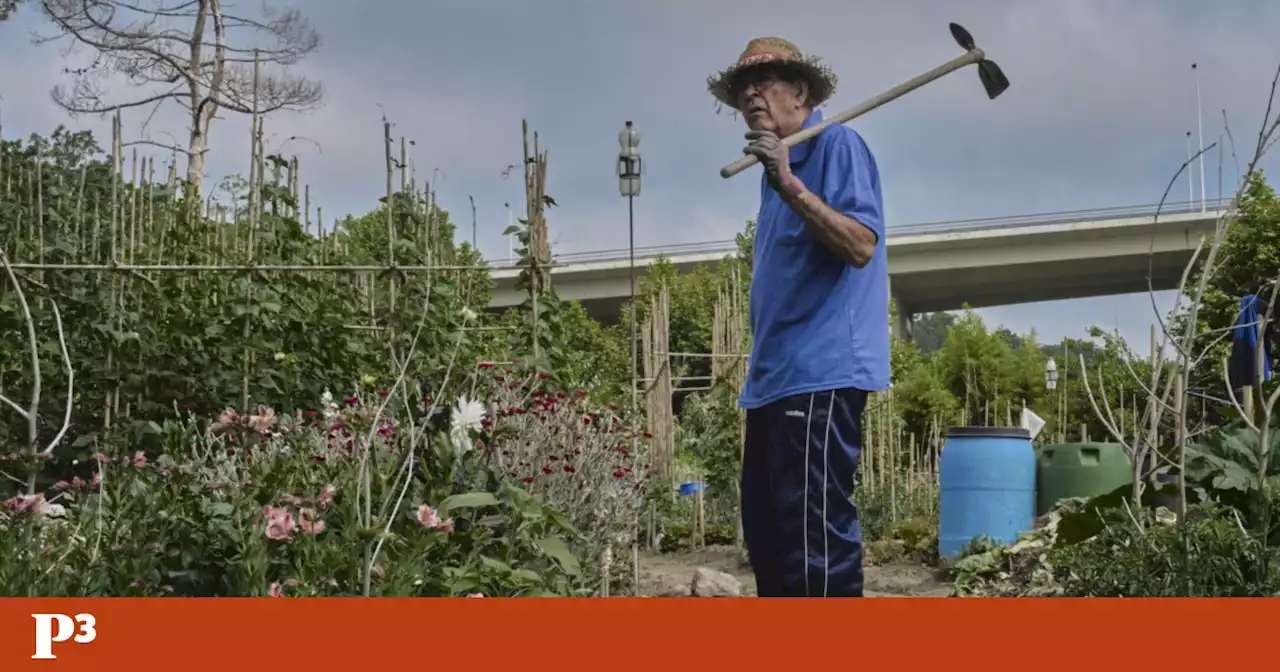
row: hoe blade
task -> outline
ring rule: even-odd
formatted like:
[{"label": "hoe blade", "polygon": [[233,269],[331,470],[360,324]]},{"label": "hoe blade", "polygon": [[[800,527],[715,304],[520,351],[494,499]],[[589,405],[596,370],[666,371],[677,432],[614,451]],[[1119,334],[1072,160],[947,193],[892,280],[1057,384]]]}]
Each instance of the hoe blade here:
[{"label": "hoe blade", "polygon": [[957,23],[950,23],[949,27],[953,37],[962,49],[969,51],[975,48],[975,43],[973,38],[969,32]]},{"label": "hoe blade", "polygon": [[1009,88],[1010,82],[997,64],[989,60],[983,60],[978,62],[978,70],[981,82],[990,100],[996,98]]}]

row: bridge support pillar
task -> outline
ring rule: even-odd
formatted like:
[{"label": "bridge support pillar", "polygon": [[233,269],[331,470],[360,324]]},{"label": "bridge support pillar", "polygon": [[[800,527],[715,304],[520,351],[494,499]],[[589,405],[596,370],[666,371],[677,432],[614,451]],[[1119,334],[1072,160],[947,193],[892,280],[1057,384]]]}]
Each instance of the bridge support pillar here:
[{"label": "bridge support pillar", "polygon": [[894,338],[904,343],[913,341],[912,326],[914,313],[910,308],[909,304],[905,304],[900,297],[894,296],[894,302],[895,306],[893,323],[891,327]]}]

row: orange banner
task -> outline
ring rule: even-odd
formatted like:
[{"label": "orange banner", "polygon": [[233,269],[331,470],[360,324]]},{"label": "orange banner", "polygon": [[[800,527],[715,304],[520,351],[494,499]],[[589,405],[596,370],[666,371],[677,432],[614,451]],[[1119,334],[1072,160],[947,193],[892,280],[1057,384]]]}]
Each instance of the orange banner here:
[{"label": "orange banner", "polygon": [[1228,669],[1237,664],[1260,664],[1271,657],[1264,645],[1280,615],[1280,600],[867,599],[859,600],[575,599],[120,599],[0,599],[0,669],[153,670],[364,670],[378,665],[411,663],[427,669],[653,670],[666,668],[783,670],[817,662],[855,670],[871,663],[881,669],[937,669],[978,667],[988,669]]}]

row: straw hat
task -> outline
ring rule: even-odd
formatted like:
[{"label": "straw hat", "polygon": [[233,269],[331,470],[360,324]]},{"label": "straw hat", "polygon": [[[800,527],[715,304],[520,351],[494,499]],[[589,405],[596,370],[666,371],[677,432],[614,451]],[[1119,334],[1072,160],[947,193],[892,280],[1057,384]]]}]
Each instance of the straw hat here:
[{"label": "straw hat", "polygon": [[808,82],[811,105],[817,106],[831,97],[835,92],[838,78],[817,56],[805,56],[794,43],[778,37],[762,37],[751,40],[735,64],[709,77],[707,83],[709,92],[721,103],[730,107],[735,107],[732,93],[740,75],[763,65],[779,66],[792,71]]}]

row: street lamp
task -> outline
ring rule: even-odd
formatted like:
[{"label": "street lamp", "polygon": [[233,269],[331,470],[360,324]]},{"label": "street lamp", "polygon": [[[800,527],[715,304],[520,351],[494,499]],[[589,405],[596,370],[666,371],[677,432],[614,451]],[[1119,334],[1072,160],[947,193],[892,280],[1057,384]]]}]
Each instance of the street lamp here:
[{"label": "street lamp", "polygon": [[[642,138],[629,119],[618,136],[620,148],[617,165],[620,194],[628,199],[629,259],[630,301],[631,409],[631,454],[637,454],[638,442],[638,390],[637,313],[634,226],[634,199],[641,191],[642,160],[638,148]],[[633,563],[638,572],[639,507],[636,511],[637,530],[633,545]],[[639,582],[635,582],[635,595],[639,596]]]},{"label": "street lamp", "polygon": [[632,428],[633,438],[636,432],[635,419],[638,413],[637,385],[638,365],[637,342],[637,320],[634,227],[634,198],[641,193],[642,160],[638,148],[642,138],[631,121],[626,121],[624,128],[618,135],[620,150],[617,165],[620,194],[628,199],[629,221],[629,268],[631,311],[630,320],[631,343],[632,413]]},{"label": "street lamp", "polygon": [[1051,391],[1057,389],[1058,377],[1058,373],[1055,360],[1052,357],[1047,360],[1045,367],[1045,388]]}]

